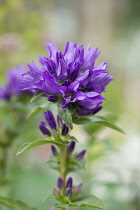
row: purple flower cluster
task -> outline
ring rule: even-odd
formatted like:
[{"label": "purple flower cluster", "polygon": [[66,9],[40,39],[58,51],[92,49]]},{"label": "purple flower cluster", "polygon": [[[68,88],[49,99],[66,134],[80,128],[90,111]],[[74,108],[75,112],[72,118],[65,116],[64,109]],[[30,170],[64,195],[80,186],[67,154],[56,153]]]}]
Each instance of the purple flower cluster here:
[{"label": "purple flower cluster", "polygon": [[[66,136],[68,134],[69,130],[69,129],[66,124],[67,123],[63,123],[63,122],[59,115],[57,115],[57,120],[55,120],[55,118],[53,114],[49,109],[47,112],[44,112],[44,117],[46,121],[45,123],[45,121],[41,121],[40,125],[39,126],[40,131],[45,135],[48,135],[46,136],[50,137],[52,136],[57,138],[57,140],[60,138],[62,138],[62,136]],[[55,154],[55,151],[54,152]]]},{"label": "purple flower cluster", "polygon": [[[71,153],[74,151],[75,147],[75,142],[73,141],[71,141],[67,147],[67,154],[70,160],[74,159],[78,161],[82,160],[85,155],[86,151],[87,150],[82,150],[81,152],[74,154]],[[59,154],[59,153],[54,145],[51,146],[52,153],[54,156],[58,156]]]},{"label": "purple flower cluster", "polygon": [[39,57],[39,62],[41,66],[37,66],[34,62],[28,64],[29,71],[23,75],[22,86],[22,90],[31,90],[35,92],[42,91],[44,92],[48,100],[52,102],[58,102],[63,109],[69,108],[75,110],[75,113],[81,116],[84,115],[94,114],[102,108],[101,105],[105,98],[100,94],[105,91],[105,87],[113,78],[107,74],[109,73],[106,71],[107,63],[103,62],[98,66],[95,67],[95,61],[100,53],[97,48],[93,48],[87,47],[85,52],[83,45],[78,48],[77,43],[67,42],[64,53],[58,50],[54,42],[48,42],[47,46],[49,58],[45,57]]},{"label": "purple flower cluster", "polygon": [[73,186],[73,181],[72,177],[69,177],[67,180],[66,184],[64,184],[64,182],[60,176],[57,181],[57,184],[58,190],[54,189],[53,192],[57,199],[59,200],[59,196],[61,199],[62,193],[63,192],[65,192],[65,196],[71,199],[72,199],[76,198],[81,191],[82,189],[83,184],[82,183],[76,186]]},{"label": "purple flower cluster", "polygon": [[[22,65],[20,65],[15,68],[11,69],[8,71],[7,72],[7,85],[3,87],[4,86],[0,86],[0,99],[6,100],[9,101],[11,97],[16,95],[17,96],[25,93],[26,92],[21,90],[22,75],[25,71],[24,66]],[[27,92],[29,93],[28,90]]]}]

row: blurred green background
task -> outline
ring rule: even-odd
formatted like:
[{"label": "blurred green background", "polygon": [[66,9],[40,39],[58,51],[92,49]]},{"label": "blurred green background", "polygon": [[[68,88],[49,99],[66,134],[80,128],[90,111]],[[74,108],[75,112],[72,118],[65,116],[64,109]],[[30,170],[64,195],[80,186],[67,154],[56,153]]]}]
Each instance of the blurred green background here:
[{"label": "blurred green background", "polygon": [[[76,184],[83,179],[85,183],[84,188],[102,199],[107,204],[107,210],[140,210],[140,204],[140,110],[140,98],[139,94],[140,90],[140,0],[120,0],[116,1],[112,0],[78,0],[74,1],[58,0],[0,0],[0,84],[4,84],[6,79],[5,74],[6,70],[20,63],[29,63],[33,61],[37,62],[38,56],[47,56],[45,44],[51,40],[55,41],[61,50],[63,51],[66,41],[78,42],[79,45],[84,44],[85,48],[89,43],[91,47],[98,47],[101,51],[101,55],[96,64],[98,64],[103,61],[107,61],[109,65],[108,70],[115,80],[107,86],[107,92],[103,94],[107,99],[104,103],[104,108],[99,115],[106,114],[111,117],[121,127],[125,130],[126,135],[120,134],[108,128],[99,127],[99,132],[94,133],[94,126],[90,126],[84,128],[76,126],[72,132],[80,141],[80,148],[88,148],[88,154],[86,157],[86,175],[81,170],[78,175],[74,175]],[[51,193],[52,189],[56,186],[57,173],[49,168],[46,163],[50,155],[50,146],[41,146],[17,157],[15,155],[17,148],[21,145],[21,137],[25,143],[30,134],[32,141],[42,137],[37,128],[38,125],[32,117],[27,131],[23,130],[24,134],[16,140],[10,152],[9,171],[8,175],[12,180],[9,192],[9,196],[23,201],[32,206],[37,206],[40,210],[44,210],[52,203],[49,201],[42,203],[43,198]],[[35,118],[38,123],[41,117],[41,114]],[[3,118],[1,114],[0,121],[1,123]],[[90,180],[87,175],[90,174]]]}]

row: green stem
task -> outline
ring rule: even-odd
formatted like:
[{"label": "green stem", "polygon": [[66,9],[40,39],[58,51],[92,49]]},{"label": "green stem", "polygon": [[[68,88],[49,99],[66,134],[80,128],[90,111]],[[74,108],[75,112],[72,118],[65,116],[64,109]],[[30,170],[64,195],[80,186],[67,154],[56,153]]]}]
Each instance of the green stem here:
[{"label": "green stem", "polygon": [[[64,185],[62,191],[64,195],[65,191],[66,182],[67,170],[67,146],[64,146],[60,148],[60,176],[62,179],[64,183]],[[60,210],[64,210],[66,209],[62,207],[61,209],[60,207]]]},{"label": "green stem", "polygon": [[64,183],[64,189],[65,187],[66,182],[67,168],[67,146],[65,146],[61,148],[60,155],[60,176],[62,179]]}]

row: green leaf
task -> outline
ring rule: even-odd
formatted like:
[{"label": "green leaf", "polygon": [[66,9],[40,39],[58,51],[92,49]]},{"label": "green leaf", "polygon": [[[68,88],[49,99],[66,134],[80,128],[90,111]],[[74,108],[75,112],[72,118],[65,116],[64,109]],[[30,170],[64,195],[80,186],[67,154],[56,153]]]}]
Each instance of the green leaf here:
[{"label": "green leaf", "polygon": [[59,106],[61,105],[58,105],[58,113],[60,116],[70,129],[73,129],[72,118],[71,112],[67,109],[65,110],[61,109],[63,108]]},{"label": "green leaf", "polygon": [[48,160],[47,163],[49,166],[51,168],[57,171],[60,171],[60,166],[59,168],[58,162],[57,162],[54,160]]},{"label": "green leaf", "polygon": [[32,117],[39,113],[41,111],[43,111],[47,109],[47,104],[45,104],[38,106],[34,107],[28,115],[28,118]]},{"label": "green leaf", "polygon": [[66,140],[70,140],[75,142],[79,142],[78,141],[74,136],[70,136],[70,134],[66,139]]},{"label": "green leaf", "polygon": [[66,145],[69,143],[67,141],[63,142],[65,141],[61,142],[58,142],[53,140],[44,139],[46,140],[38,140],[34,142],[31,142],[25,143],[21,146],[17,152],[17,156],[18,155],[24,152],[25,151],[37,146],[45,144],[52,143],[58,145],[59,146]]},{"label": "green leaf", "polygon": [[68,209],[69,205],[70,204],[56,204],[55,207],[61,209],[59,208],[64,209]]},{"label": "green leaf", "polygon": [[12,210],[36,210],[38,209],[29,206],[23,202],[21,201],[6,197],[0,197],[0,205],[1,205],[5,206],[11,209]]},{"label": "green leaf", "polygon": [[97,116],[89,116],[85,117],[73,118],[73,121],[74,123],[79,125],[91,123],[97,123],[107,127],[111,128],[124,134],[125,134],[125,132],[113,122],[103,117]]},{"label": "green leaf", "polygon": [[104,204],[100,199],[93,195],[87,195],[89,196],[79,198],[75,200],[70,203],[69,202],[69,206],[73,206],[86,207],[90,207],[96,209],[100,209],[105,210],[105,206]]},{"label": "green leaf", "polygon": [[34,101],[36,99],[44,94],[44,92],[42,91],[40,91],[35,94],[33,96],[30,101],[30,103]]}]

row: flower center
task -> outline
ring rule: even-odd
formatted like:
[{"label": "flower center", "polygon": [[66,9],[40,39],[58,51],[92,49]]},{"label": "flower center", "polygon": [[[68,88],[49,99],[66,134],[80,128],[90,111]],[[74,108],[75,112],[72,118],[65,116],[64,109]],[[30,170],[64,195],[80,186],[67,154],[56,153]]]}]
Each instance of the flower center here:
[{"label": "flower center", "polygon": [[67,99],[72,99],[72,92],[67,92],[65,95]]}]

